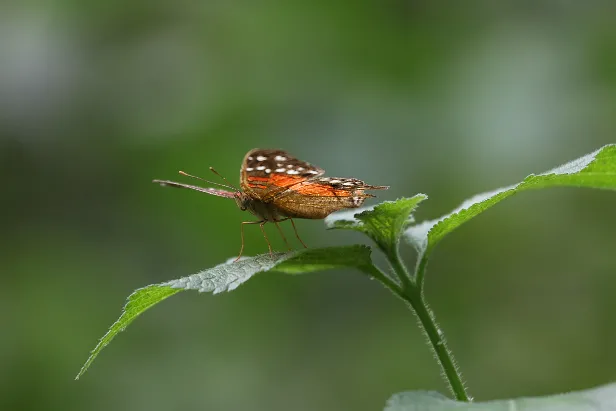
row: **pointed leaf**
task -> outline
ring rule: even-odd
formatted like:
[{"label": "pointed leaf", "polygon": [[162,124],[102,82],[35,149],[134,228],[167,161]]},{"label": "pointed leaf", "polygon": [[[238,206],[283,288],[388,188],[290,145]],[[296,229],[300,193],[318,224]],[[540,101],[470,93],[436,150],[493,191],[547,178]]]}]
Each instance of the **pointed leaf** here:
[{"label": "pointed leaf", "polygon": [[399,393],[394,395],[388,400],[384,411],[508,411],[512,410],[521,411],[610,411],[616,409],[616,384],[608,385],[588,390],[543,397],[522,398],[484,402],[470,403],[455,401],[435,392],[415,391]]},{"label": "pointed leaf", "polygon": [[178,292],[183,291],[180,289],[174,289],[168,286],[154,284],[135,290],[129,297],[120,317],[112,325],[106,334],[100,340],[75,378],[79,379],[86,371],[97,356],[111,341],[116,335],[122,331],[134,320],[142,313],[151,307]]},{"label": "pointed leaf", "polygon": [[193,275],[159,284],[154,284],[135,290],[129,297],[120,317],[112,325],[107,333],[102,337],[77,375],[76,380],[82,376],[105,346],[119,333],[125,329],[134,319],[151,307],[178,292],[191,289],[201,292],[211,292],[215,294],[225,291],[232,291],[257,273],[272,271],[291,274],[305,273],[347,267],[356,268],[370,275],[375,272],[370,257],[371,251],[369,247],[360,245],[314,249],[308,249],[300,251],[285,253],[267,254],[244,258],[236,262],[227,262]]},{"label": "pointed leaf", "polygon": [[422,258],[426,257],[440,241],[446,235],[464,223],[506,198],[524,190],[560,186],[570,186],[609,189],[616,189],[616,144],[607,145],[596,151],[539,175],[530,175],[520,183],[505,187],[489,192],[479,194],[465,201],[453,211],[437,219],[423,222],[409,228],[405,234],[406,239],[417,248]]},{"label": "pointed leaf", "polygon": [[380,249],[387,253],[392,250],[396,249],[400,238],[404,231],[412,221],[411,214],[420,202],[428,198],[423,194],[418,194],[411,198],[402,198],[395,201],[385,201],[371,208],[367,208],[339,213],[335,213],[327,217],[325,221],[326,226],[330,229],[349,229],[361,232],[369,236],[378,245]]}]

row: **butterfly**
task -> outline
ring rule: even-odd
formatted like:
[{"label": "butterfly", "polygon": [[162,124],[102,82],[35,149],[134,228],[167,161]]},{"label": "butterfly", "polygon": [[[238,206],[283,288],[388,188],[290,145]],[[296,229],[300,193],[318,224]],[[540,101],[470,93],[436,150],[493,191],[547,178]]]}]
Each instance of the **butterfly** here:
[{"label": "butterfly", "polygon": [[259,224],[271,255],[272,247],[263,227],[266,222],[273,222],[278,229],[286,245],[290,246],[279,225],[283,221],[290,220],[296,236],[303,246],[307,247],[298,235],[293,218],[314,219],[322,219],[337,210],[360,207],[367,198],[375,196],[363,192],[367,190],[375,190],[388,189],[388,186],[372,186],[354,178],[324,177],[324,170],[307,162],[298,159],[280,149],[253,149],[248,152],[243,159],[240,171],[240,190],[234,187],[211,167],[209,168],[229,185],[216,183],[179,171],[180,174],[230,189],[230,191],[213,188],[206,188],[165,180],[153,180],[153,182],[166,186],[191,189],[216,196],[233,199],[241,211],[248,211],[257,217],[258,221],[241,222],[241,247],[236,262],[241,257],[244,247],[244,224]]}]

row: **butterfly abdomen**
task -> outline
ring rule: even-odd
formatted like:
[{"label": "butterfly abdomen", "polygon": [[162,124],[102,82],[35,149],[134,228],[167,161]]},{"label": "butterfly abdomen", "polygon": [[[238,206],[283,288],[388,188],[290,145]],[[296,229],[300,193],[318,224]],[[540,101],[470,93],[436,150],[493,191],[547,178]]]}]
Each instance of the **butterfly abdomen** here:
[{"label": "butterfly abdomen", "polygon": [[288,217],[310,219],[322,219],[332,213],[343,209],[356,208],[360,207],[364,203],[366,199],[373,196],[360,191],[350,192],[337,192],[333,190],[327,195],[320,194],[316,195],[287,195],[276,204],[281,213]]},{"label": "butterfly abdomen", "polygon": [[286,217],[271,203],[266,203],[257,199],[249,199],[245,203],[246,209],[254,215],[258,217],[264,221],[278,221]]}]

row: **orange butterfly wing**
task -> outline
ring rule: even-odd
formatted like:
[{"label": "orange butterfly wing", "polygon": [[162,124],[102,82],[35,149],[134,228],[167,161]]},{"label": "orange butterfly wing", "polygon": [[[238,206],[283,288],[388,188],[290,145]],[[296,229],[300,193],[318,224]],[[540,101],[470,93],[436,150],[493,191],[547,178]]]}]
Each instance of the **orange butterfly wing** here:
[{"label": "orange butterfly wing", "polygon": [[309,163],[299,160],[282,150],[262,149],[253,149],[246,154],[242,163],[240,175],[240,185],[243,191],[256,198],[264,202],[271,202],[274,197],[290,187],[303,182],[311,178],[323,175],[324,170]]}]

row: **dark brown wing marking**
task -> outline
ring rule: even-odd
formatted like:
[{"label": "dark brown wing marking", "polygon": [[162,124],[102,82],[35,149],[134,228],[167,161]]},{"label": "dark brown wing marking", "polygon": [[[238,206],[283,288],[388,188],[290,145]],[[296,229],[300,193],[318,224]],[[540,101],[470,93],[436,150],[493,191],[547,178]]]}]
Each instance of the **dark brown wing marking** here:
[{"label": "dark brown wing marking", "polygon": [[309,163],[300,160],[292,156],[283,150],[267,149],[253,149],[246,154],[242,163],[240,178],[240,184],[242,189],[262,201],[266,202],[270,202],[275,195],[294,185],[298,184],[310,178],[318,177],[324,174],[324,170]]}]

